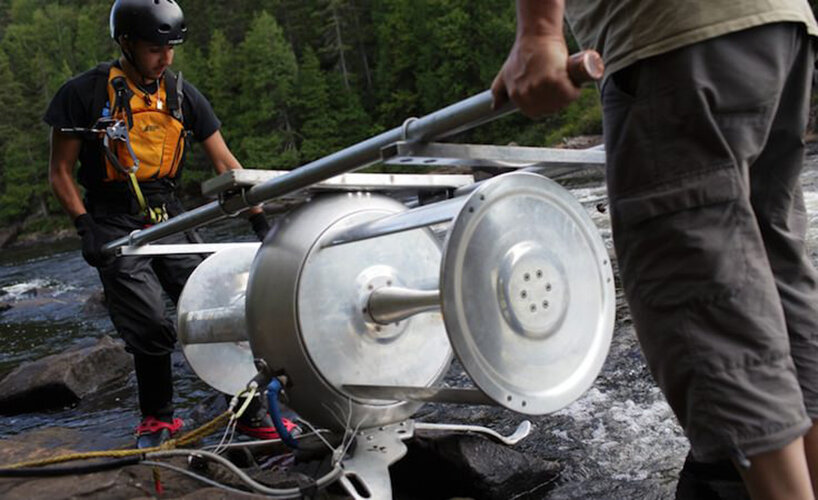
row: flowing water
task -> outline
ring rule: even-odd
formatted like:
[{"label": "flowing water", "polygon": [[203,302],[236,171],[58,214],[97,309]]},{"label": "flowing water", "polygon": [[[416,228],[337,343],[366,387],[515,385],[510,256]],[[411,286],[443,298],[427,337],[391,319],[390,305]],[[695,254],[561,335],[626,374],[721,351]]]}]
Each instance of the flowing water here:
[{"label": "flowing water", "polygon": [[[533,433],[514,448],[533,455],[562,463],[563,473],[551,491],[533,492],[527,498],[572,499],[672,499],[677,475],[687,452],[687,444],[670,410],[647,371],[634,334],[628,311],[620,292],[617,298],[617,320],[611,352],[600,376],[586,394],[566,408],[551,415],[531,419],[534,425]],[[64,351],[69,347],[93,342],[103,334],[116,335],[100,302],[101,286],[94,270],[83,262],[76,241],[0,253],[0,377],[21,363]],[[0,439],[42,426],[95,429],[120,441],[128,439],[138,418],[135,395],[135,381],[132,375],[124,386],[115,387],[82,401],[78,406],[45,413],[0,417]],[[486,425],[509,434],[524,417],[499,408],[425,405],[417,418],[429,421]],[[572,178],[567,185],[587,209],[610,248],[610,226],[604,210],[605,190],[599,172]],[[177,407],[182,416],[212,392],[189,369],[180,353],[174,353]],[[813,250],[818,248],[818,159],[811,155],[802,178],[810,217],[809,239]],[[237,220],[205,227],[205,241],[249,240],[249,231]],[[454,368],[449,378],[456,382],[468,382],[464,373]],[[812,251],[813,260],[818,260],[818,252]]]}]

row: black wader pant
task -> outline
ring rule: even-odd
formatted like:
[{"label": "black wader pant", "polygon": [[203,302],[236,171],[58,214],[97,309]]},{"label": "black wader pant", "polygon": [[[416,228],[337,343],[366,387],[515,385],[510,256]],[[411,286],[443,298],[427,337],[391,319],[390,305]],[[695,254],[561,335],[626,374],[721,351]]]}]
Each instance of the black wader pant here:
[{"label": "black wader pant", "polygon": [[[127,350],[133,354],[138,387],[140,409],[143,416],[151,416],[170,421],[173,415],[173,386],[171,364],[171,355],[176,339],[175,320],[166,306],[165,294],[176,304],[187,279],[203,258],[195,253],[186,255],[136,256],[119,257],[98,270],[104,289],[109,315],[116,329],[126,343]],[[120,202],[110,199],[85,199],[88,211],[109,241],[129,235],[132,231],[145,228],[145,220],[128,195]],[[173,194],[149,195],[150,206],[165,205],[171,218],[183,212],[181,205]],[[169,236],[158,241],[164,244],[186,244],[199,242],[197,236],[192,232]]]}]

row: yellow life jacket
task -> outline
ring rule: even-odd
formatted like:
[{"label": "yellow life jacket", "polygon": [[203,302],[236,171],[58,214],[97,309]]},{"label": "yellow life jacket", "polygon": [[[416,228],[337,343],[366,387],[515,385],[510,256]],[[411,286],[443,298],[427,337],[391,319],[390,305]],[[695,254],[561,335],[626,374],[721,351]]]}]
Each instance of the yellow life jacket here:
[{"label": "yellow life jacket", "polygon": [[[168,102],[167,77],[161,79],[156,93],[149,95],[128,79],[122,69],[112,64],[109,71],[107,88],[111,117],[128,123],[130,144],[136,157],[139,161],[135,176],[138,181],[152,181],[167,177],[174,178],[178,171],[183,157],[185,145],[185,132],[182,120],[180,99],[174,100],[174,107]],[[134,168],[134,162],[126,144],[121,141],[115,141],[112,146],[119,162],[124,169]],[[106,169],[104,181],[130,181],[128,172],[124,172],[105,158]],[[177,94],[173,88],[172,95]]]}]

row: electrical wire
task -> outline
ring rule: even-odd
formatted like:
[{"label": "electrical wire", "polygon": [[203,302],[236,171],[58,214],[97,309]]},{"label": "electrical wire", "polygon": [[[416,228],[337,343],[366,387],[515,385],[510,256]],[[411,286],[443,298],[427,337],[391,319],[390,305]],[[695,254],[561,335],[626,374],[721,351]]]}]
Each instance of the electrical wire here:
[{"label": "electrical wire", "polygon": [[[163,458],[167,457],[180,456],[207,458],[224,466],[232,472],[243,482],[257,492],[279,498],[292,498],[296,494],[296,498],[302,494],[300,488],[287,488],[281,489],[268,487],[254,480],[231,462],[217,454],[201,450],[166,450],[146,453],[146,459]],[[342,476],[343,470],[340,464],[334,464],[332,469],[323,476],[315,480],[315,486],[319,489],[324,488]]]},{"label": "electrical wire", "polygon": [[277,378],[273,378],[267,387],[268,409],[275,428],[283,442],[289,447],[293,449],[298,449],[298,444],[287,429],[283,422],[278,400],[279,395],[282,389],[282,384]]},{"label": "electrical wire", "polygon": [[256,498],[260,496],[259,494],[237,489],[214,480],[202,475],[175,465],[157,461],[146,460],[135,465],[140,465],[164,468],[178,473],[194,479],[213,487],[235,494]]}]

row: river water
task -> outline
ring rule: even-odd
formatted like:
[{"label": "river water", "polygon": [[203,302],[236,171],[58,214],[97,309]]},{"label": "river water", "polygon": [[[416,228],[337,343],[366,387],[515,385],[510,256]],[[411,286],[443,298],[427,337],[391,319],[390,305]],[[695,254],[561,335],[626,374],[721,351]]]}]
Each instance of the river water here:
[{"label": "river water", "polygon": [[[689,448],[666,402],[649,375],[636,342],[627,307],[618,288],[616,327],[611,351],[599,378],[586,394],[566,408],[551,415],[530,419],[535,426],[530,436],[514,448],[532,455],[560,462],[564,468],[558,483],[548,492],[533,492],[526,498],[623,500],[673,498],[676,478]],[[82,261],[77,240],[19,250],[0,250],[0,377],[20,363],[60,352],[71,346],[94,342],[101,334],[116,335],[103,307],[99,303],[101,288],[96,272]],[[78,406],[51,412],[0,417],[0,439],[47,425],[100,431],[116,441],[128,440],[138,416],[133,375],[124,386],[115,387],[82,401]],[[509,434],[524,417],[499,408],[425,405],[418,415],[422,420],[486,425]],[[589,211],[610,248],[610,226],[606,214],[597,208],[605,202],[605,191],[600,173],[571,177],[567,185]],[[213,392],[191,372],[179,351],[173,355],[176,378],[176,403],[182,416]],[[818,250],[818,157],[810,156],[802,178],[810,217],[809,240],[812,248]],[[230,221],[204,228],[205,241],[253,240],[242,221]],[[465,378],[455,370],[450,378]],[[818,260],[818,254],[812,250],[813,261]]]}]

